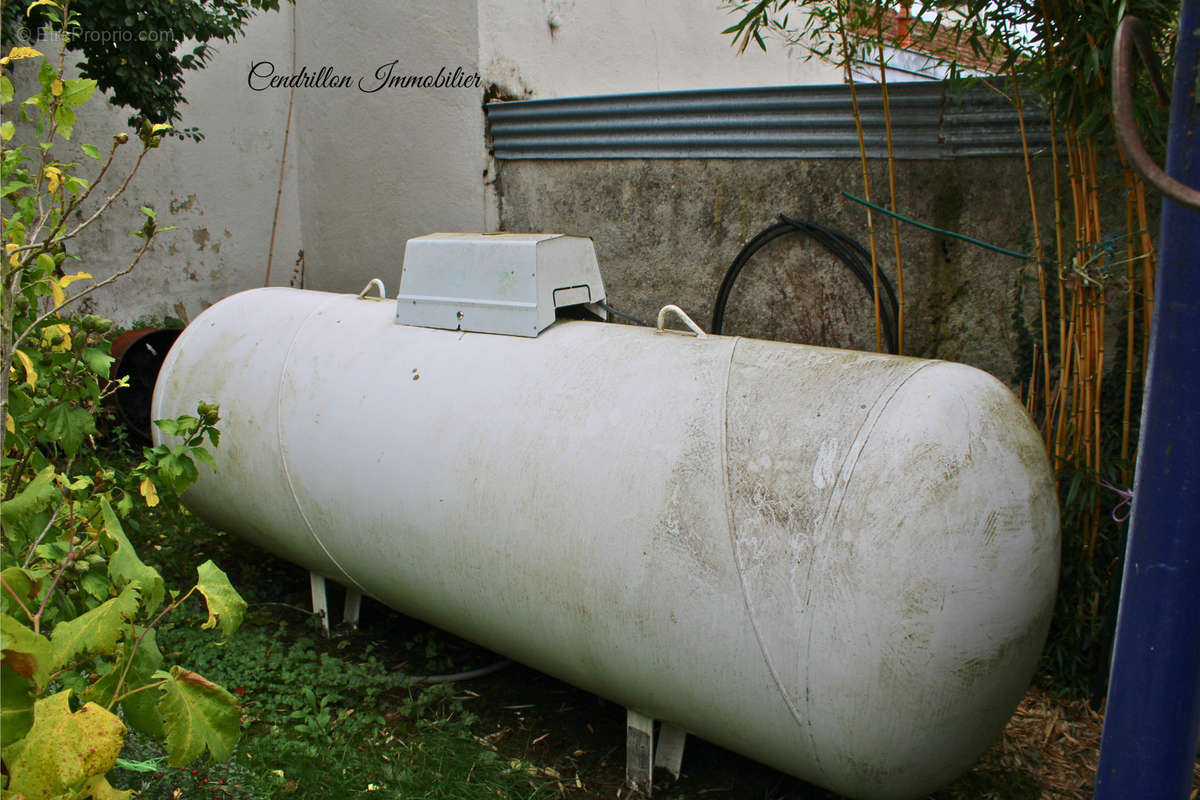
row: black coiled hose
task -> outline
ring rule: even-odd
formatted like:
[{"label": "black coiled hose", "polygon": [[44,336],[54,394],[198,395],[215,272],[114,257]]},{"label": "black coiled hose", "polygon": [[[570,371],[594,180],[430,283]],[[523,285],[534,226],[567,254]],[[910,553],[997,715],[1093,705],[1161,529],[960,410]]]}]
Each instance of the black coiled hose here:
[{"label": "black coiled hose", "polygon": [[[804,233],[821,245],[850,269],[867,291],[873,302],[874,296],[870,254],[857,242],[845,234],[808,221],[793,219],[781,213],[778,222],[762,231],[743,247],[729,267],[718,293],[714,309],[711,333],[722,334],[725,308],[737,278],[753,255],[770,241],[790,233]],[[880,307],[882,329],[891,353],[898,353],[897,338],[898,302],[891,283],[883,272],[879,270],[882,303]]]}]

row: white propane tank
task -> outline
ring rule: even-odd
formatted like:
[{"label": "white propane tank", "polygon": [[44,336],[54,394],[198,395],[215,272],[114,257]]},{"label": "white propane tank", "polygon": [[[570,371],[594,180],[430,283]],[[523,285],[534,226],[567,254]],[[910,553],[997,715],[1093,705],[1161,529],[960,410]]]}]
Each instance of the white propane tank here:
[{"label": "white propane tank", "polygon": [[183,332],[162,366],[153,400],[154,419],[192,412],[198,401],[220,402],[223,420],[216,473],[206,470],[184,499],[209,522],[418,618],[656,719],[853,798],[915,798],[956,778],[998,736],[1033,675],[1054,607],[1060,549],[1056,495],[1043,445],[1017,399],[995,378],[965,365],[719,336],[700,338],[600,322],[559,320],[534,339],[397,325],[391,302],[272,287],[237,294],[210,307]]}]

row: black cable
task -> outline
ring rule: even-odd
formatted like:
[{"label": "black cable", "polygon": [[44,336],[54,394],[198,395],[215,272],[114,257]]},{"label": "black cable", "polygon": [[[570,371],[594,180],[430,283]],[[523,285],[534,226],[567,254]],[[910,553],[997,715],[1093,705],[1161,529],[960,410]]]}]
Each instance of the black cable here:
[{"label": "black cable", "polygon": [[[781,213],[778,222],[762,231],[741,249],[727,271],[717,296],[711,329],[712,334],[721,334],[726,306],[738,276],[754,254],[772,240],[790,233],[802,233],[807,235],[836,257],[853,272],[873,300],[874,296],[870,254],[857,242],[844,233],[807,221],[790,218]],[[899,308],[894,289],[886,276],[880,269],[879,282],[884,302],[880,306],[882,328],[890,353],[897,353],[897,323]]]},{"label": "black cable", "polygon": [[609,313],[613,315],[627,320],[639,325],[651,328],[651,324],[633,316],[615,309],[602,300],[595,303]]}]

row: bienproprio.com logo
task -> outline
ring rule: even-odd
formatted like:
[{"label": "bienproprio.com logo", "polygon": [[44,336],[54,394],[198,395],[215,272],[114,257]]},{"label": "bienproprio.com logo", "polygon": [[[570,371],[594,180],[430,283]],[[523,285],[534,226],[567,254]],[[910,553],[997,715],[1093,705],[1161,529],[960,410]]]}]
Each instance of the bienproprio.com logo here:
[{"label": "bienproprio.com logo", "polygon": [[[97,29],[75,28],[70,35],[71,42],[122,43],[143,42],[174,42],[173,31],[151,29],[134,31],[126,29]],[[61,31],[48,27],[31,27],[21,24],[11,31],[12,40],[16,45],[27,46],[57,42],[61,40]]]}]

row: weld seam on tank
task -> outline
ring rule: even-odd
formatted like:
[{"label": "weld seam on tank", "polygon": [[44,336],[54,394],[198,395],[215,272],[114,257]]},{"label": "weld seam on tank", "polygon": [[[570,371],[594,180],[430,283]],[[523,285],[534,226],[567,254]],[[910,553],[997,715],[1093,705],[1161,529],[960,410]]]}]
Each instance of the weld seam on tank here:
[{"label": "weld seam on tank", "polygon": [[746,586],[744,567],[738,556],[736,529],[733,508],[733,500],[729,469],[729,453],[728,436],[729,420],[728,403],[730,380],[737,350],[743,339],[739,335],[730,350],[724,382],[721,410],[722,417],[721,438],[722,478],[725,495],[725,506],[732,560],[737,575],[744,608],[764,663],[779,695],[799,728],[806,733],[814,765],[821,775],[823,781],[829,783],[830,777],[821,760],[819,751],[811,726],[791,701],[761,635],[758,620]]},{"label": "weld seam on tank", "polygon": [[339,300],[342,295],[334,295],[329,300],[316,306],[295,328],[282,362],[275,406],[277,442],[281,466],[293,504],[313,539],[341,574],[340,576],[324,576],[336,579],[345,586],[352,586],[361,592],[363,588],[354,580],[323,543],[305,513],[295,489],[291,472],[288,466],[283,427],[283,417],[281,408],[284,396],[284,383],[289,373],[289,369],[295,344],[303,331],[314,317]]},{"label": "weld seam on tank", "polygon": [[[833,505],[835,494],[837,498],[837,507],[832,509],[832,517],[839,515],[855,469],[867,442],[874,431],[875,426],[887,407],[907,382],[921,371],[935,362],[922,362],[905,374],[894,381],[892,385],[881,392],[856,433],[855,439],[839,472],[839,478],[825,510],[826,515],[823,519],[823,527],[831,523],[830,509]],[[825,542],[825,536],[820,540]]]},{"label": "weld seam on tank", "polygon": [[[726,496],[725,501],[731,547],[745,609],[765,664],[778,693],[799,727],[804,731],[809,742],[813,764],[828,783],[830,777],[822,761],[810,710],[807,706],[810,694],[808,682],[810,659],[806,657],[804,669],[804,710],[796,705],[785,688],[761,635],[756,611],[745,582],[744,566],[738,557],[728,457],[728,395],[731,372],[741,337],[737,337],[728,362],[722,401],[723,424],[721,429],[722,441],[723,480]],[[858,429],[839,470],[839,476],[827,501],[815,542],[817,546],[828,543],[832,524],[831,517],[838,514],[860,456],[878,421],[891,401],[909,380],[932,362],[923,362],[894,379],[878,396]],[[811,654],[813,634],[816,621],[814,617],[809,623],[806,640],[806,654]],[[818,560],[815,554],[809,561],[805,585],[812,586],[813,570]]]},{"label": "weld seam on tank", "polygon": [[[932,362],[924,362],[893,380],[878,396],[859,427],[843,461],[823,512],[819,528],[815,533],[814,552],[808,564],[805,582],[806,587],[813,587],[813,572],[820,558],[825,557],[834,529],[833,518],[839,515],[855,469],[867,442],[887,406],[909,380]],[[816,735],[812,724],[810,672],[814,633],[818,617],[814,615],[809,621],[806,639],[804,673],[804,723],[814,750],[816,761],[820,765]],[[795,709],[785,695],[785,700],[795,713]],[[820,555],[815,551],[821,547]]]}]

